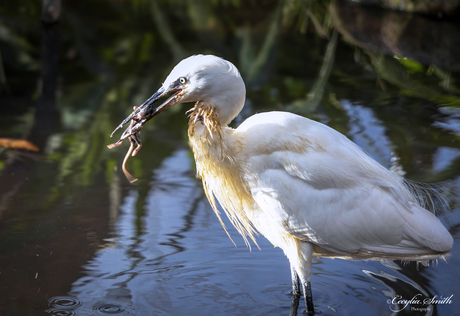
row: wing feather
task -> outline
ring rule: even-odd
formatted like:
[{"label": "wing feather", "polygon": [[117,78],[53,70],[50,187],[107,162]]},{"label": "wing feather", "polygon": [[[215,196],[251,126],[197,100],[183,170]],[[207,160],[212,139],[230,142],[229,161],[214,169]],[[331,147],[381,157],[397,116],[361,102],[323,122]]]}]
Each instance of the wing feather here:
[{"label": "wing feather", "polygon": [[[452,236],[435,216],[418,205],[416,200],[405,186],[403,179],[387,170],[365,154],[360,148],[341,134],[322,124],[298,116],[284,115],[257,117],[254,122],[244,123],[237,131],[244,136],[247,180],[253,197],[257,204],[259,212],[253,219],[259,228],[270,220],[277,222],[284,232],[298,238],[315,244],[329,251],[340,254],[368,253],[393,255],[409,253],[416,254],[425,254],[450,251],[453,242]],[[279,142],[274,138],[282,135]],[[265,124],[261,124],[260,120],[264,120]]]}]

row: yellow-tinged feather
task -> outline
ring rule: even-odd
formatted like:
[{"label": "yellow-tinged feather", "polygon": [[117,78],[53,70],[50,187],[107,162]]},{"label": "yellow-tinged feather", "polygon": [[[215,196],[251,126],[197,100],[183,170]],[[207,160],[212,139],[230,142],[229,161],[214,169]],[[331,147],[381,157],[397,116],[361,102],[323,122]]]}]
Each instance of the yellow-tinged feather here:
[{"label": "yellow-tinged feather", "polygon": [[[248,187],[242,178],[243,172],[238,162],[234,159],[238,148],[231,141],[234,130],[226,126],[221,125],[217,114],[212,106],[198,101],[190,111],[189,120],[189,130],[188,130],[191,146],[194,153],[198,174],[202,180],[205,193],[212,207],[224,229],[228,233],[218,211],[215,199],[216,197],[231,222],[244,239],[246,244],[250,247],[248,236],[258,247],[255,237],[257,233],[245,212],[253,210],[255,203]],[[196,127],[202,124],[205,128],[201,134],[196,133]]]}]

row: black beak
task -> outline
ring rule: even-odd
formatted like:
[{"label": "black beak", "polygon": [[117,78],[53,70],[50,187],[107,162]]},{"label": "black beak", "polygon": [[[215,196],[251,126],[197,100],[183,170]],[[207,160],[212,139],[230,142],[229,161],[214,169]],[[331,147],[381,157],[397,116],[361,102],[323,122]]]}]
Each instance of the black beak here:
[{"label": "black beak", "polygon": [[[182,86],[179,86],[179,81],[174,82],[168,89],[163,86],[141,105],[137,107],[134,107],[134,111],[126,118],[123,121],[112,133],[110,137],[126,123],[130,122],[128,127],[117,142],[106,146],[110,149],[121,145],[124,139],[128,138],[131,144],[123,162],[122,169],[126,177],[131,183],[137,180],[126,170],[126,163],[130,155],[135,156],[142,146],[140,136],[140,131],[145,123],[161,112],[179,102],[181,99]],[[172,92],[176,92],[158,107],[154,109],[152,104],[162,97]],[[133,145],[137,145],[135,149]]]},{"label": "black beak", "polygon": [[110,137],[112,137],[115,132],[119,129],[123,127],[123,125],[127,123],[133,119],[134,117],[138,117],[140,113],[151,109],[151,105],[165,94],[164,92],[165,90],[163,86],[148,99],[142,104],[136,108],[135,109],[130,115],[123,120],[111,134]]},{"label": "black beak", "polygon": [[[175,85],[173,85],[167,89],[162,86],[148,99],[144,103],[137,107],[135,109],[128,117],[123,120],[120,124],[112,133],[110,137],[119,129],[123,127],[123,125],[131,121],[132,121],[130,127],[126,129],[122,136],[121,135],[120,141],[139,132],[144,124],[149,120],[156,116],[161,112],[174,105],[179,101],[178,98],[182,90]],[[152,104],[162,97],[172,92],[177,92],[170,97],[164,102],[155,109]]]}]

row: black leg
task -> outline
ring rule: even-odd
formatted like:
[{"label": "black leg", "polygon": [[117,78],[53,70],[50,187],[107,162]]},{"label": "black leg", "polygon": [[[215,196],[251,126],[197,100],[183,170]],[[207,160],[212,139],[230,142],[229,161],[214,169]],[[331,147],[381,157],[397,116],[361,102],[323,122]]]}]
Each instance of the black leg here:
[{"label": "black leg", "polygon": [[293,293],[291,304],[289,316],[297,316],[297,313],[299,305],[300,299],[300,295],[294,295]]},{"label": "black leg", "polygon": [[301,293],[300,288],[300,280],[294,267],[291,264],[291,272],[292,292],[292,298],[289,316],[297,316],[297,313],[299,305]]},{"label": "black leg", "polygon": [[311,288],[311,284],[309,281],[305,283],[307,284],[303,284],[304,295],[307,314],[308,315],[314,315],[314,308],[312,294]]},{"label": "black leg", "polygon": [[301,294],[300,287],[301,284],[302,289],[305,300],[306,311],[307,315],[314,315],[315,313],[312,295],[311,282],[312,270],[313,248],[312,244],[305,242],[298,241],[298,249],[296,250],[303,252],[302,262],[296,262],[301,264],[297,266],[297,269],[295,269],[291,262],[291,273],[293,294],[292,299],[290,314],[290,316],[296,316],[299,304],[299,299]]},{"label": "black leg", "polygon": [[294,267],[291,264],[291,274],[292,290],[292,294],[295,296],[300,296],[301,293],[300,288],[300,280]]}]

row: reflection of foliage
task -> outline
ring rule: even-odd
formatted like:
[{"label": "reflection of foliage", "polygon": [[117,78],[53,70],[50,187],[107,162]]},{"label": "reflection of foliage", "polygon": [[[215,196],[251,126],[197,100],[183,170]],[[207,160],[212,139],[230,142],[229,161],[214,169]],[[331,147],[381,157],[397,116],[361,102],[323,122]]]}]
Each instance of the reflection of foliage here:
[{"label": "reflection of foliage", "polygon": [[167,43],[173,54],[175,61],[178,61],[186,57],[184,50],[179,42],[175,37],[169,24],[169,22],[162,13],[157,1],[155,0],[151,0],[151,13],[158,31],[162,38],[165,43]]},{"label": "reflection of foliage", "polygon": [[300,99],[294,101],[291,107],[293,109],[299,111],[303,113],[312,113],[316,111],[319,104],[323,99],[324,94],[326,86],[328,82],[333,66],[335,54],[337,43],[337,32],[334,31],[328,44],[326,51],[324,55],[324,59],[319,73],[318,78],[312,88],[309,92],[306,99]]},{"label": "reflection of foliage", "polygon": [[279,22],[281,10],[278,9],[269,28],[262,46],[260,50],[255,50],[251,41],[251,31],[248,27],[239,29],[237,33],[240,38],[241,36],[242,46],[240,52],[240,60],[242,75],[245,77],[247,84],[251,84],[254,80],[261,81],[257,77],[261,75],[264,67],[268,64],[270,56],[274,51],[274,48],[279,29]]},{"label": "reflection of foliage", "polygon": [[455,79],[450,71],[446,70],[444,70],[434,65],[430,65],[430,66],[427,71],[427,75],[431,75],[433,74],[438,78],[440,79],[439,86],[440,86],[447,91],[455,94],[460,95],[460,88],[458,84],[458,80]]},{"label": "reflection of foliage", "polygon": [[[402,94],[420,98],[442,106],[459,106],[458,90],[450,70],[439,70],[441,65],[448,69],[458,69],[460,62],[458,55],[458,27],[455,23],[437,22],[422,16],[375,9],[334,0],[329,7],[334,25],[346,40],[354,46],[360,48],[364,54],[368,56],[369,62],[363,64],[378,75],[382,88],[387,83],[397,87]],[[433,73],[439,78],[439,82],[433,83],[436,79]]]},{"label": "reflection of foliage", "polygon": [[400,62],[393,57],[388,56],[382,53],[369,53],[372,65],[381,79],[396,86],[401,89],[401,93],[407,95],[420,98],[431,101],[441,106],[460,106],[460,98],[456,96],[448,94],[438,91],[423,83],[424,78],[417,80],[411,73],[414,69],[414,63]]},{"label": "reflection of foliage", "polygon": [[411,73],[420,73],[425,71],[425,67],[423,65],[416,61],[412,59],[402,56],[395,56],[396,59]]},{"label": "reflection of foliage", "polygon": [[302,33],[305,33],[310,25],[313,27],[317,34],[323,37],[328,37],[329,32],[332,27],[332,22],[327,8],[330,1],[300,0],[285,1],[283,9],[284,13],[283,21],[283,25],[289,25],[290,21],[298,19],[298,27]]},{"label": "reflection of foliage", "polygon": [[[130,159],[128,169],[141,180],[131,187],[119,169],[128,144],[112,150],[105,148],[112,140],[108,136],[134,105],[140,104],[158,88],[165,76],[180,58],[196,53],[210,53],[229,59],[237,65],[248,84],[248,115],[263,110],[290,109],[321,121],[348,135],[353,117],[342,107],[343,101],[361,104],[374,111],[376,119],[380,121],[405,172],[418,180],[444,180],[460,173],[460,158],[453,160],[449,167],[439,171],[433,169],[434,151],[441,146],[453,150],[457,149],[458,136],[433,124],[433,117],[439,114],[433,104],[458,105],[459,86],[454,73],[437,66],[424,66],[415,60],[382,52],[372,52],[354,43],[352,47],[345,45],[336,31],[328,1],[307,0],[261,1],[221,0],[176,0],[84,1],[64,1],[60,30],[61,36],[60,69],[57,106],[62,123],[47,136],[43,154],[33,156],[39,161],[31,161],[28,156],[20,156],[15,149],[0,150],[0,174],[3,184],[0,197],[0,217],[12,216],[3,210],[14,208],[23,211],[22,222],[3,232],[6,236],[30,231],[30,245],[37,246],[36,224],[32,213],[43,213],[59,222],[63,212],[82,212],[81,221],[88,221],[88,209],[101,214],[110,209],[109,217],[115,218],[128,189],[136,194],[135,221],[138,236],[143,234],[147,198],[162,185],[153,172],[174,149],[187,146],[184,107],[175,106],[147,124],[142,132],[143,148],[134,159]],[[7,1],[0,8],[0,137],[25,138],[40,119],[30,98],[36,89],[41,65],[41,46],[40,0]],[[10,106],[4,107],[3,98],[7,98]],[[131,251],[138,251],[134,245]]]},{"label": "reflection of foliage", "polygon": [[[195,1],[137,0],[133,1],[92,1],[64,2],[61,25],[62,51],[59,108],[62,115],[64,132],[50,136],[48,158],[59,164],[58,183],[73,176],[73,182],[83,185],[92,183],[94,177],[121,156],[124,149],[107,153],[102,150],[110,140],[106,137],[133,105],[141,103],[157,88],[168,71],[180,58],[195,53],[211,53],[231,59],[241,71],[248,85],[248,93],[255,106],[270,108],[291,106],[297,112],[337,117],[331,124],[343,132],[347,131],[348,122],[340,105],[340,99],[349,93],[339,92],[345,83],[357,90],[364,88],[376,93],[375,104],[394,96],[393,91],[376,91],[375,80],[399,88],[398,94],[429,100],[438,105],[458,105],[459,88],[450,72],[435,66],[426,68],[416,61],[401,56],[396,59],[382,53],[371,53],[358,47],[354,56],[347,56],[351,61],[359,55],[362,61],[354,64],[353,69],[337,66],[337,59],[344,58],[335,53],[341,42],[336,32],[332,31],[334,23],[329,8],[329,1],[299,0],[269,1],[266,5],[236,0]],[[28,0],[21,10],[11,3],[0,9],[0,84],[4,87],[9,86],[12,94],[19,93],[31,95],[36,86],[40,61],[39,3]],[[136,175],[153,163],[143,149],[137,158],[131,162]],[[181,108],[176,107],[163,116],[166,121]],[[297,41],[305,43],[303,36],[307,36],[311,43],[297,47]],[[160,122],[154,121],[149,128],[154,129]],[[177,139],[186,137],[183,133],[173,136]],[[256,92],[250,88],[262,89]]]}]

